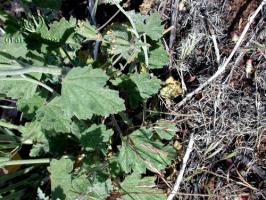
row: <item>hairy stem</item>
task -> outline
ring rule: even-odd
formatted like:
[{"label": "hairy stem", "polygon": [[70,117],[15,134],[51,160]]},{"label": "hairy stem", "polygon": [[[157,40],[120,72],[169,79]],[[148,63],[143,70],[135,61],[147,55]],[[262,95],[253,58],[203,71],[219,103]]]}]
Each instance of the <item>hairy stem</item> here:
[{"label": "hairy stem", "polygon": [[8,122],[2,121],[0,121],[0,126],[6,128],[11,129],[20,130],[20,127],[16,125],[12,124]]},{"label": "hairy stem", "polygon": [[36,159],[20,160],[12,160],[3,162],[2,165],[0,162],[0,166],[4,166],[19,165],[25,165],[40,164],[48,164],[50,163],[50,159],[48,158],[44,158],[46,159]]},{"label": "hairy stem", "polygon": [[[34,73],[42,73],[49,74],[53,75],[58,76],[62,74],[62,70],[61,68],[49,67],[34,67],[32,66],[23,68],[20,66],[13,66],[4,64],[0,64],[0,76],[13,76],[25,74]],[[1,68],[5,68],[5,70],[1,70]],[[12,68],[14,69],[9,69]]]},{"label": "hairy stem", "polygon": [[[133,29],[133,32],[138,39],[140,39],[140,36],[138,32],[137,33],[137,29],[133,20],[132,19],[123,8],[123,7],[119,5],[121,4],[116,3],[116,5],[121,12],[127,17]],[[144,53],[145,59],[145,64],[147,68],[149,64],[148,57],[148,49],[146,45],[142,45],[142,48]]]}]

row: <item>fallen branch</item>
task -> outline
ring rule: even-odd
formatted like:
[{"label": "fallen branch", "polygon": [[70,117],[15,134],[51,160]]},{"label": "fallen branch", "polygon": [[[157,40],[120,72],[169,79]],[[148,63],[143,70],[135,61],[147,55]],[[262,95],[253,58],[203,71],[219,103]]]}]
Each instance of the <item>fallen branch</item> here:
[{"label": "fallen branch", "polygon": [[186,151],[185,155],[183,159],[182,167],[180,173],[179,173],[175,183],[174,187],[172,191],[168,197],[167,200],[172,200],[174,198],[178,191],[184,174],[187,163],[188,160],[191,153],[193,149],[194,139],[194,135],[192,134],[190,138],[190,140],[187,148]]},{"label": "fallen branch", "polygon": [[259,12],[261,11],[263,7],[266,3],[266,0],[263,0],[254,13],[249,19],[248,22],[245,27],[238,40],[231,53],[224,63],[219,67],[215,74],[210,77],[207,81],[202,84],[196,89],[192,92],[186,95],[186,97],[174,107],[175,111],[185,104],[187,102],[195,95],[221,75],[223,73],[230,62],[243,41],[245,36],[254,20]]}]

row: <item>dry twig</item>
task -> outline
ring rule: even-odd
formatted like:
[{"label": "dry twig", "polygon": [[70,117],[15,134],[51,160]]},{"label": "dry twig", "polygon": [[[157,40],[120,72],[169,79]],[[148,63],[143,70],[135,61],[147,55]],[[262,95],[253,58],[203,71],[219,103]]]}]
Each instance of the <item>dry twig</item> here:
[{"label": "dry twig", "polygon": [[178,191],[184,174],[187,163],[188,160],[191,153],[193,149],[194,139],[194,135],[192,134],[190,138],[190,139],[185,155],[183,159],[182,167],[180,172],[177,178],[172,191],[168,197],[167,200],[172,200],[174,198]]}]

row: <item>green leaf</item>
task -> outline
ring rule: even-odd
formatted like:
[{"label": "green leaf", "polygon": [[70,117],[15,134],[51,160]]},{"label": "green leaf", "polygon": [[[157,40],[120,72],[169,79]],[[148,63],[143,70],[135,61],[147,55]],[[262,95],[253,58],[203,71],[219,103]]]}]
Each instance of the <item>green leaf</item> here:
[{"label": "green leaf", "polygon": [[93,124],[92,126],[83,132],[81,137],[80,141],[82,145],[85,149],[87,151],[94,151],[99,150],[106,151],[107,145],[107,143],[110,139],[113,134],[113,131],[110,129],[107,130],[105,126],[103,125],[99,125]]},{"label": "green leaf", "polygon": [[33,144],[32,149],[31,147],[30,154],[29,152],[30,157],[39,157],[45,155],[48,151],[49,153],[49,147],[48,143],[36,143],[38,144]]},{"label": "green leaf", "polygon": [[45,103],[45,99],[41,97],[36,94],[30,98],[26,99],[19,99],[16,103],[17,107],[19,111],[23,112],[23,117],[27,118],[28,119],[32,119],[34,117],[36,110],[37,110]]},{"label": "green leaf", "polygon": [[26,123],[23,127],[20,128],[20,132],[22,132],[22,139],[23,143],[26,143],[31,144],[35,142],[40,142],[38,143],[44,142],[48,141],[47,140],[44,133],[43,133],[41,129],[41,125],[38,122],[34,121],[35,122],[30,122]]},{"label": "green leaf", "polygon": [[108,116],[110,114],[114,114],[124,110],[125,108],[123,100],[119,98],[118,92],[104,87],[108,79],[108,77],[102,70],[98,69],[93,69],[90,67],[83,68],[75,68],[71,70],[63,80],[62,91],[62,97],[63,105],[65,110],[72,115],[74,115],[80,119],[84,119],[91,118],[93,114],[104,116]]},{"label": "green leaf", "polygon": [[54,23],[50,25],[49,34],[48,38],[46,39],[50,39],[50,40],[62,43],[64,43],[73,32],[74,34],[74,26],[73,22],[69,21],[68,22],[65,18],[61,18],[60,21],[58,21],[52,22]]},{"label": "green leaf", "polygon": [[71,199],[71,195],[68,194],[71,193],[72,189],[71,178],[71,173],[73,169],[73,161],[67,158],[62,158],[59,160],[53,159],[50,163],[49,171],[51,175],[50,176],[51,181],[52,199],[54,200],[58,199],[62,200],[67,199]]},{"label": "green leaf", "polygon": [[60,97],[56,97],[50,102],[46,105],[43,106],[37,111],[36,116],[37,121],[41,123],[41,125],[42,129],[47,130],[52,132],[53,131],[57,133],[66,133],[70,132],[71,125],[71,117],[67,114],[64,111]]},{"label": "green leaf", "polygon": [[73,180],[72,183],[73,191],[81,196],[85,199],[91,200],[95,199],[104,200],[108,197],[109,194],[112,190],[112,183],[110,179],[107,179],[107,180],[103,182],[91,181],[84,175]]},{"label": "green leaf", "polygon": [[177,129],[175,125],[176,124],[174,124],[169,121],[161,119],[157,122],[155,127],[154,128],[156,132],[159,136],[162,139],[171,140],[176,134]]},{"label": "green leaf", "polygon": [[106,199],[109,194],[112,190],[112,183],[109,178],[101,180],[98,180],[93,177],[85,175],[84,171],[75,176],[73,172],[74,163],[68,158],[62,158],[59,160],[52,159],[49,170],[51,174],[50,179],[51,177],[51,181],[52,199],[56,199],[58,198],[61,200],[68,199],[66,200],[71,200],[83,197],[85,199],[98,199],[102,200]]},{"label": "green leaf", "polygon": [[[19,76],[13,76],[12,78],[0,77],[0,94],[3,94],[14,99],[18,99],[23,98],[27,99],[33,97],[37,89],[38,85],[35,83],[30,82],[23,79]],[[34,78],[38,80],[41,78],[41,74],[39,73],[30,73],[31,77]]]},{"label": "green leaf", "polygon": [[112,190],[112,183],[110,179],[105,180],[107,181],[100,183],[102,182],[95,183],[89,188],[88,193],[90,193],[86,196],[90,197],[87,199],[94,199],[105,200],[109,195]]},{"label": "green leaf", "polygon": [[88,40],[97,40],[98,38],[97,31],[95,27],[91,25],[89,21],[82,21],[84,22],[79,22],[77,27],[75,29],[76,32],[87,39]]},{"label": "green leaf", "polygon": [[150,77],[150,75],[148,74],[136,74],[138,73],[127,76],[122,76],[112,81],[112,84],[118,86],[123,89],[121,93],[125,93],[128,98],[129,103],[130,107],[135,108],[144,100],[146,100],[151,97],[159,91],[160,87],[161,81],[155,77]]},{"label": "green leaf", "polygon": [[115,23],[117,24],[112,24],[109,31],[108,30],[105,36],[104,35],[104,40],[107,41],[106,46],[108,49],[108,53],[112,55],[119,55],[121,54],[123,58],[127,60],[128,63],[130,63],[134,61],[134,60],[138,55],[141,51],[141,46],[142,44],[140,40],[136,39],[136,37],[128,31],[128,26],[123,24],[119,24]]},{"label": "green leaf", "polygon": [[[151,39],[156,41],[160,39],[162,36],[163,31],[164,29],[162,25],[161,24],[161,20],[160,15],[158,12],[154,12],[156,13],[153,13],[145,19],[142,15],[141,18],[141,19],[145,21],[143,21],[137,20],[136,26],[139,33],[146,33]],[[140,17],[137,18],[140,19]]]},{"label": "green leaf", "polygon": [[0,20],[4,22],[4,23],[8,20],[10,16],[8,15],[6,11],[2,10],[0,10]]},{"label": "green leaf", "polygon": [[128,145],[128,142],[122,142],[122,146],[119,149],[118,161],[120,164],[120,166],[124,172],[129,173],[130,173],[132,169],[135,165],[136,157],[137,156],[135,152],[132,150],[130,145]]},{"label": "green leaf", "polygon": [[[36,16],[31,16],[32,17],[28,20],[24,20],[24,27],[26,31],[29,31],[29,36],[28,40],[33,38],[30,36],[35,36],[35,38],[33,37],[35,40],[37,35],[31,34],[33,33],[37,34],[42,38],[36,38],[40,40],[39,43],[45,43],[49,42],[49,44],[63,44],[67,41],[69,37],[73,35],[75,26],[75,19],[71,17],[69,21],[64,18],[62,18],[58,21],[54,21],[53,23],[48,26],[45,20],[42,16],[34,17]],[[40,44],[31,44],[29,40],[29,45],[42,45]]]},{"label": "green leaf", "polygon": [[167,199],[166,196],[163,191],[159,189],[154,187],[155,183],[156,177],[147,177],[141,178],[141,174],[134,173],[129,176],[127,176],[123,182],[122,181],[120,192],[123,193],[127,193],[121,197],[124,200],[162,200]]},{"label": "green leaf", "polygon": [[158,92],[160,88],[161,81],[155,77],[153,77],[151,78],[149,74],[132,74],[134,75],[130,75],[130,79],[135,83],[137,87],[141,97],[144,99],[147,99]]},{"label": "green leaf", "polygon": [[163,46],[161,44],[158,48],[154,49],[152,49],[149,53],[149,68],[152,69],[156,69],[163,68],[163,66],[167,64],[169,62],[169,58],[167,53]]},{"label": "green leaf", "polygon": [[[28,52],[26,44],[22,35],[23,34],[15,34],[13,35],[7,34],[1,37],[0,38],[0,47],[1,45],[0,52],[0,63],[11,63],[21,57],[26,57],[27,52]],[[1,66],[0,69],[1,71]]]},{"label": "green leaf", "polygon": [[126,100],[128,101],[131,108],[136,108],[142,101],[142,99],[139,92],[138,88],[135,83],[131,80],[129,76],[121,76],[121,77],[116,79],[112,81],[112,84],[119,87],[121,91],[121,93],[128,97]]},{"label": "green leaf", "polygon": [[118,157],[118,161],[122,169],[126,172],[130,172],[130,170],[137,171],[140,173],[144,173],[146,168],[156,173],[160,170],[165,168],[167,165],[171,164],[171,162],[175,157],[175,151],[173,147],[169,145],[164,147],[164,144],[159,141],[153,140],[152,137],[153,134],[151,129],[146,129],[142,128],[135,131],[128,136],[128,138],[124,138],[122,145],[121,150]]}]

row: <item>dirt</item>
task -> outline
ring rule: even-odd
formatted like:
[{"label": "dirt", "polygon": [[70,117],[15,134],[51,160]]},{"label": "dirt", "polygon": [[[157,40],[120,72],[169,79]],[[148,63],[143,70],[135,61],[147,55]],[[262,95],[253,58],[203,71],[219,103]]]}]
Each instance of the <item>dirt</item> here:
[{"label": "dirt", "polygon": [[248,20],[248,18],[252,12],[256,9],[260,1],[258,0],[230,0],[229,3],[229,12],[230,10],[227,20],[229,20],[231,25],[229,26],[228,31],[228,36],[233,37],[234,34],[238,36],[240,35]]}]

